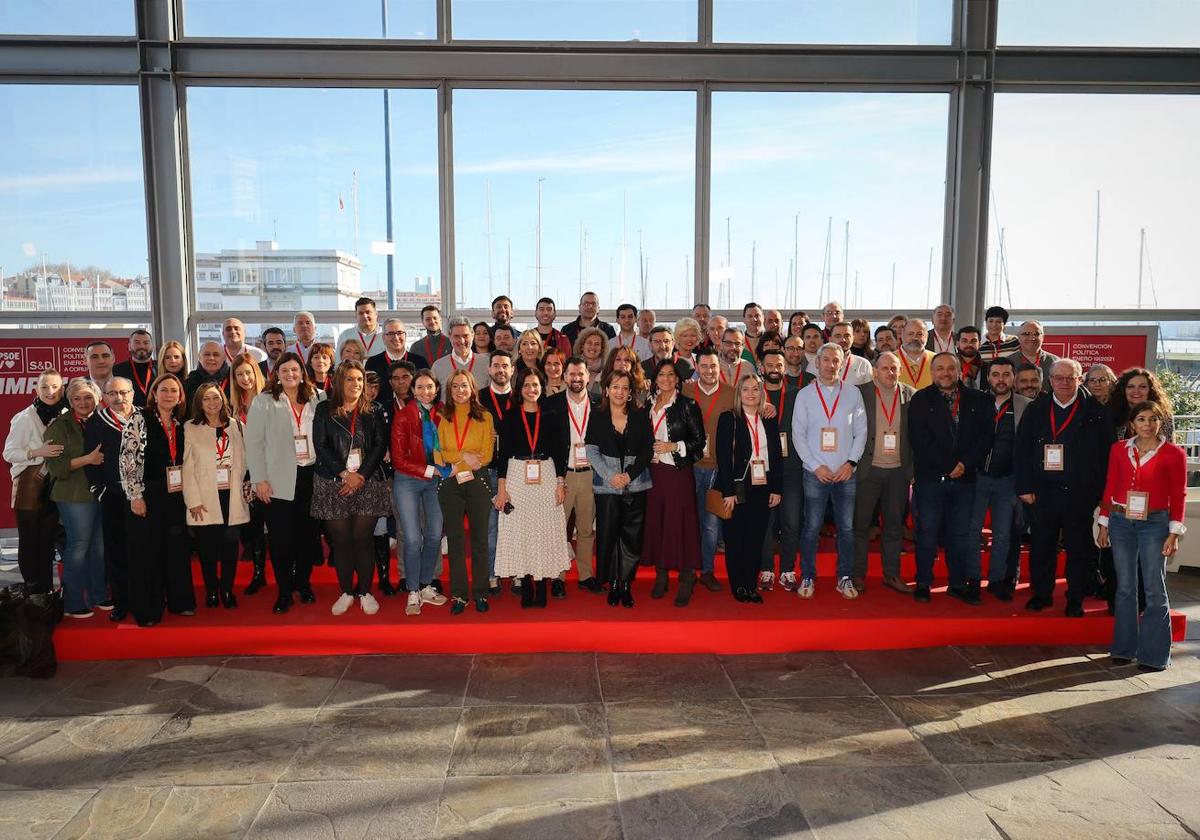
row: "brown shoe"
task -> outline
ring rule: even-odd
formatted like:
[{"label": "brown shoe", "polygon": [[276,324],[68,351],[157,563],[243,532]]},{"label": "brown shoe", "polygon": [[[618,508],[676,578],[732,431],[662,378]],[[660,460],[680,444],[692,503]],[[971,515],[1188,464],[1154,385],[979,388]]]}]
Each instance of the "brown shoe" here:
[{"label": "brown shoe", "polygon": [[883,585],[898,592],[910,596],[911,592],[904,580],[898,576],[885,576],[883,579]]},{"label": "brown shoe", "polygon": [[852,578],[854,586],[861,597],[866,591],[865,578],[856,576]]},{"label": "brown shoe", "polygon": [[708,590],[714,592],[718,592],[723,590],[723,586],[715,577],[712,571],[701,573],[697,581]]}]

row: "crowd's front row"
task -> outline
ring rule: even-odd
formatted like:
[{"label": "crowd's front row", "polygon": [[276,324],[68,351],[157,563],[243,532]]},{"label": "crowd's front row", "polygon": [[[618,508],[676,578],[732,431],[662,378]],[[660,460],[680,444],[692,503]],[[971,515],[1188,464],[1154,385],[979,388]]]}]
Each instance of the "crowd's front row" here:
[{"label": "crowd's front row", "polygon": [[[524,607],[546,606],[548,593],[565,598],[564,576],[574,558],[582,589],[607,593],[608,604],[633,607],[631,584],[640,563],[657,569],[651,597],[663,598],[677,573],[676,606],[687,606],[697,583],[720,591],[711,564],[722,531],[730,589],[739,602],[760,603],[775,579],[773,538],[779,535],[780,584],[807,600],[816,590],[818,540],[830,510],[837,537],[837,592],[851,600],[866,591],[869,539],[880,533],[884,586],[928,602],[939,548],[945,551],[949,594],[968,604],[981,603],[981,531],[990,511],[992,535],[987,592],[1010,601],[1017,583],[1020,536],[1030,528],[1031,610],[1052,606],[1060,538],[1066,549],[1066,615],[1079,617],[1101,574],[1117,621],[1112,655],[1155,669],[1168,666],[1170,634],[1164,563],[1182,534],[1186,458],[1163,434],[1169,414],[1154,400],[1130,406],[1126,437],[1107,407],[1084,390],[1078,363],[1060,359],[1050,368],[1050,391],[1031,400],[1014,392],[1014,361],[998,357],[987,367],[988,391],[964,386],[958,356],[940,352],[931,359],[932,384],[918,391],[901,382],[898,355],[881,351],[870,384],[848,384],[843,347],[829,342],[816,352],[816,374],[793,375],[782,350],[764,351],[760,368],[727,378],[715,348],[695,351],[695,378],[684,382],[675,359],[611,367],[596,393],[585,358],[569,357],[563,368],[564,389],[548,396],[543,371],[497,350],[489,360],[489,385],[481,391],[471,370],[457,368],[446,380],[396,361],[388,373],[411,376],[406,398],[378,401],[379,378],[352,359],[337,366],[328,391],[313,387],[302,356],[284,352],[264,384],[257,361],[247,354],[231,361],[230,381],[200,383],[186,406],[184,383],[168,372],[149,383],[145,409],[133,409],[133,382],[112,377],[103,396],[90,379],[72,379],[64,392],[57,372],[42,374],[35,403],[15,420],[6,458],[24,424],[45,429],[41,443],[16,454],[44,460],[46,470],[22,470],[13,483],[24,569],[33,589],[49,589],[58,511],[66,532],[63,580],[68,614],[83,617],[95,606],[149,627],[170,614],[195,614],[190,554],[200,553],[207,606],[232,608],[238,544],[268,534],[277,593],[275,613],[316,600],[309,579],[327,537],[341,592],[331,612],[380,610],[370,588],[377,567],[382,591],[390,595],[386,536],[378,563],[380,520],[394,515],[403,549],[408,615],[445,602],[439,580],[442,534],[448,539],[450,612],[486,611],[503,578],[511,578]],[[916,580],[911,590],[899,571],[908,512],[916,524]],[[253,593],[265,582],[257,553]],[[1145,598],[1139,621],[1139,571]]]}]

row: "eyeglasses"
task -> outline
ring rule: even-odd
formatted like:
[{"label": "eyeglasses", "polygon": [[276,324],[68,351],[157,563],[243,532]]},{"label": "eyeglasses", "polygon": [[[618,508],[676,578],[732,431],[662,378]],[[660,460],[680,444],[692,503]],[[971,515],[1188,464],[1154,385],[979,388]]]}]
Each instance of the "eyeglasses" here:
[{"label": "eyeglasses", "polygon": [[389,331],[384,333],[385,337],[393,338],[398,337],[402,337],[406,336],[406,332],[402,331]]},{"label": "eyeglasses", "polygon": [[1113,382],[1108,377],[1100,376],[1095,377],[1090,377],[1086,379],[1086,382],[1090,384],[1094,383],[1109,382]]},{"label": "eyeglasses", "polygon": [[1039,332],[1020,332],[1019,335],[1021,337],[1033,338],[1034,337],[1039,337],[1043,334]]},{"label": "eyeglasses", "polygon": [[1064,383],[1077,381],[1077,377],[1073,375],[1051,375],[1050,380],[1056,382],[1060,382]]},{"label": "eyeglasses", "polygon": [[105,396],[131,396],[134,392],[131,390],[110,390],[105,392]]}]

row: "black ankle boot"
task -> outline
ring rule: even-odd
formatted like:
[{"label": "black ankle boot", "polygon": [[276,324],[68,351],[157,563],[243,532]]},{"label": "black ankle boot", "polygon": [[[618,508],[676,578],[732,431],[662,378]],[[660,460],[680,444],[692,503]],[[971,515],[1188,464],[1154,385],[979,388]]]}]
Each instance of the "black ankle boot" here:
[{"label": "black ankle boot", "polygon": [[548,581],[544,577],[535,581],[534,607],[545,608],[547,605],[547,595]]},{"label": "black ankle boot", "polygon": [[695,572],[681,572],[679,588],[674,602],[674,606],[679,607],[686,607],[688,604],[692,595],[696,579]]},{"label": "black ankle boot", "polygon": [[534,586],[532,576],[526,575],[523,580],[520,590],[521,608],[529,608],[534,606]]},{"label": "black ankle boot", "polygon": [[621,591],[622,583],[616,580],[612,580],[609,585],[609,589],[607,597],[607,602],[609,606],[613,607],[617,606],[620,602]]},{"label": "black ankle boot", "polygon": [[631,588],[631,582],[627,581],[623,581],[620,585],[620,601],[623,607],[628,608],[632,608],[634,603],[633,600]]},{"label": "black ankle boot", "polygon": [[259,544],[254,547],[252,556],[253,570],[252,580],[244,590],[244,595],[252,595],[256,593],[266,585],[265,569],[266,557],[266,551],[264,546]]},{"label": "black ankle boot", "polygon": [[664,597],[667,592],[669,584],[669,574],[667,570],[660,568],[656,568],[656,579],[651,592],[651,598],[658,599]]},{"label": "black ankle boot", "polygon": [[376,565],[378,576],[378,587],[381,594],[385,596],[392,596],[396,594],[396,589],[389,580],[390,552],[389,537],[385,534],[374,536],[374,546]]}]

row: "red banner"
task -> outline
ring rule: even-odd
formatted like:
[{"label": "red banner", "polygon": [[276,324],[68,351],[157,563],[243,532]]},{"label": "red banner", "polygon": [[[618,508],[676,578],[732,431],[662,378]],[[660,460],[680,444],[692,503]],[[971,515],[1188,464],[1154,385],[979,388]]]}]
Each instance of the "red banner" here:
[{"label": "red banner", "polygon": [[[47,337],[32,333],[27,337],[0,338],[0,422],[6,436],[13,416],[31,404],[36,392],[37,379],[44,370],[53,368],[61,373],[65,381],[77,376],[87,376],[85,346],[92,341],[108,341],[121,357],[127,356],[127,337],[118,338],[91,333],[84,337]],[[0,505],[0,529],[16,528],[15,517],[9,504]],[[10,493],[4,492],[5,499],[10,498]]]},{"label": "red banner", "polygon": [[1076,331],[1061,331],[1048,327],[1044,340],[1044,350],[1062,358],[1070,358],[1079,362],[1085,374],[1091,365],[1106,364],[1119,376],[1121,372],[1131,367],[1143,367],[1147,365],[1149,336],[1142,334],[1114,334],[1100,331],[1088,332],[1083,327]]}]

